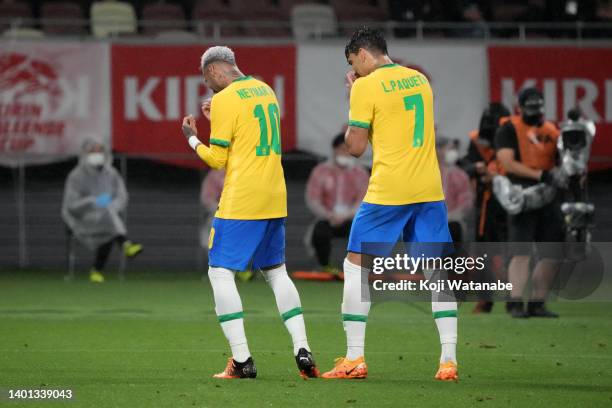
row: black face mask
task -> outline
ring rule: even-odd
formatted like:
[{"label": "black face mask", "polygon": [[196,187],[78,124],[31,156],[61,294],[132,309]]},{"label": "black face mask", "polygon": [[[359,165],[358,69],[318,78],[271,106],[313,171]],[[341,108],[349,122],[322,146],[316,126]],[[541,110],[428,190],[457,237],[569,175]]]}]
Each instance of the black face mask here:
[{"label": "black face mask", "polygon": [[529,115],[525,113],[524,112],[521,116],[524,123],[525,123],[530,126],[541,126],[543,122],[543,117],[540,113],[534,114]]}]

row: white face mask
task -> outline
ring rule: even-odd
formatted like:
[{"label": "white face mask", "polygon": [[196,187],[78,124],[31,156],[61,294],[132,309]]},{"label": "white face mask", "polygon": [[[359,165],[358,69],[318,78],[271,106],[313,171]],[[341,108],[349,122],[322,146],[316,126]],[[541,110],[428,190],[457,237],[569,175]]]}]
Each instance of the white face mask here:
[{"label": "white face mask", "polygon": [[445,152],[444,156],[444,160],[447,165],[455,165],[459,158],[459,152],[455,149],[450,149]]},{"label": "white face mask", "polygon": [[343,155],[340,155],[336,156],[335,160],[338,165],[339,166],[345,168],[350,168],[354,167],[355,163],[355,158],[350,156]]},{"label": "white face mask", "polygon": [[104,165],[106,160],[105,155],[106,154],[98,152],[94,152],[92,153],[88,153],[86,157],[86,160],[89,165],[95,167],[100,167]]}]

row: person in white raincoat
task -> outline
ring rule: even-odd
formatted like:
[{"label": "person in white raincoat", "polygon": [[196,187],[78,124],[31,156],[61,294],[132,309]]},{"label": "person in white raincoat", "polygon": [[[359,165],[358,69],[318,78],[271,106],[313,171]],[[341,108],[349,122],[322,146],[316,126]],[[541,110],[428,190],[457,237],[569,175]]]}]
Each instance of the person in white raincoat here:
[{"label": "person in white raincoat", "polygon": [[128,201],[128,195],[122,177],[112,166],[112,157],[106,146],[100,142],[92,139],[88,139],[84,141],[78,164],[70,173],[66,181],[62,206],[62,217],[70,232],[80,243],[96,252],[95,260],[90,272],[90,281],[100,283],[104,281],[103,270],[107,262],[114,243],[119,244],[127,257],[134,257],[142,251],[142,245],[131,242],[127,238],[127,230],[123,217]]}]

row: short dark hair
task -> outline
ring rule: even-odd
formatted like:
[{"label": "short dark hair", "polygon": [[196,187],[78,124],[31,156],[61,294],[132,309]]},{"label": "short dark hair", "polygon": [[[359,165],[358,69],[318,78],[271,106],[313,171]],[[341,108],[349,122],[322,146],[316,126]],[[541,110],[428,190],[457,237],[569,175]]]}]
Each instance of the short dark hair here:
[{"label": "short dark hair", "polygon": [[334,149],[341,145],[345,143],[345,137],[344,133],[338,133],[334,138],[332,142],[332,146]]},{"label": "short dark hair", "polygon": [[349,54],[357,54],[360,48],[364,48],[371,52],[381,53],[385,55],[388,54],[386,41],[382,30],[378,29],[373,29],[366,26],[362,26],[353,33],[345,48],[345,56],[348,61]]}]

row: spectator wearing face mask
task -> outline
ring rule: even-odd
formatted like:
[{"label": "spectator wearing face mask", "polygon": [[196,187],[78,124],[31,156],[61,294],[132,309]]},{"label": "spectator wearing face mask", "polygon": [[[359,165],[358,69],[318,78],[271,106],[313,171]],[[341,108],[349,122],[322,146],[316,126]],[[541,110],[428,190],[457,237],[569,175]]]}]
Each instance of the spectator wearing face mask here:
[{"label": "spectator wearing face mask", "polygon": [[337,268],[329,264],[333,238],[348,237],[352,220],[367,190],[369,176],[367,171],[350,155],[344,140],[344,134],[340,133],[334,138],[332,143],[333,155],[328,161],[318,164],[310,174],[306,189],[306,202],[308,207],[317,218],[313,227],[311,236],[307,236],[307,244],[313,248],[318,262],[323,269],[330,272],[337,272]]},{"label": "spectator wearing face mask", "polygon": [[111,154],[103,143],[93,140],[86,140],[83,144],[82,152],[78,164],[70,173],[66,181],[62,206],[62,217],[72,235],[85,246],[96,252],[95,260],[90,270],[90,281],[98,283],[104,282],[103,270],[107,262],[114,243],[119,245],[127,257],[134,257],[142,251],[142,245],[134,243],[127,239],[127,229],[122,217],[128,202],[128,195],[123,180],[117,171],[111,166]]},{"label": "spectator wearing face mask", "polygon": [[472,209],[473,203],[473,194],[470,185],[469,177],[465,171],[457,165],[460,155],[458,149],[458,141],[451,141],[443,137],[439,137],[436,141],[436,147],[441,174],[442,183],[448,214],[449,231],[454,242],[462,242],[465,229],[465,219],[468,213]]}]

